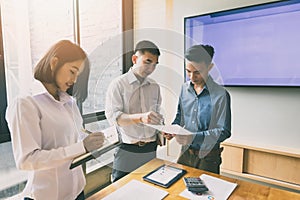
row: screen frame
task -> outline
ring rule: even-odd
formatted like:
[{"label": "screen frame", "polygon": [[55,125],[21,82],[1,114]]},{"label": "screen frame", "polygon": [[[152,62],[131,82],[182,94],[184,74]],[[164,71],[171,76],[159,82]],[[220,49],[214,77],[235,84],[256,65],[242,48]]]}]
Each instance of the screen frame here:
[{"label": "screen frame", "polygon": [[[187,36],[187,21],[192,19],[194,18],[206,16],[210,15],[211,16],[217,16],[234,14],[239,13],[252,11],[257,10],[261,10],[263,9],[277,7],[287,5],[295,4],[299,4],[300,2],[297,0],[283,0],[281,1],[269,2],[252,5],[239,7],[230,9],[220,10],[219,11],[203,13],[198,15],[195,15],[184,17],[184,36],[185,34],[184,41],[184,52],[186,51],[187,47],[187,39],[191,39]],[[257,88],[300,88],[300,84],[298,85],[267,85],[255,84],[251,85],[235,84],[219,84],[225,87],[247,87],[252,88],[250,87]],[[188,76],[187,78],[185,67],[184,70],[184,77],[187,82],[188,78]],[[186,62],[184,58],[184,66],[186,66]]]}]

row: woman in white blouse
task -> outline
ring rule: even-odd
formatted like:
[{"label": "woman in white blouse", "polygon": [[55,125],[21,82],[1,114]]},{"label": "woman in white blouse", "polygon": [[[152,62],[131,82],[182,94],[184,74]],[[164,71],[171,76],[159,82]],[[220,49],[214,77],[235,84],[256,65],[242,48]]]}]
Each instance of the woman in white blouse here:
[{"label": "woman in white blouse", "polygon": [[83,171],[81,166],[71,169],[69,169],[71,163],[74,158],[88,151],[92,151],[102,146],[104,142],[104,135],[100,132],[85,135],[81,131],[83,121],[75,101],[69,93],[73,91],[74,96],[82,101],[86,98],[87,83],[89,74],[89,62],[86,54],[78,45],[66,40],[62,40],[55,44],[45,55],[39,62],[35,68],[34,77],[42,83],[44,91],[38,94],[32,96],[18,97],[13,103],[9,105],[6,116],[11,134],[13,149],[16,165],[19,169],[28,171],[28,178],[26,186],[23,192],[24,196],[37,200],[75,200],[84,199],[83,191],[86,182]]}]

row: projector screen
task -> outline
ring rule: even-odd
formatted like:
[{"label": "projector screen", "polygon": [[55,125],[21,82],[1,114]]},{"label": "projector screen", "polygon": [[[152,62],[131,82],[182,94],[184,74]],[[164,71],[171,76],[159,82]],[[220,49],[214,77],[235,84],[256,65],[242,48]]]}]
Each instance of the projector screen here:
[{"label": "projector screen", "polygon": [[227,86],[291,86],[300,87],[300,1],[280,1],[282,2],[271,3],[206,14],[184,18],[185,36],[185,49],[196,44],[211,44],[215,49],[215,55],[213,59],[215,66],[210,74],[221,84]]}]

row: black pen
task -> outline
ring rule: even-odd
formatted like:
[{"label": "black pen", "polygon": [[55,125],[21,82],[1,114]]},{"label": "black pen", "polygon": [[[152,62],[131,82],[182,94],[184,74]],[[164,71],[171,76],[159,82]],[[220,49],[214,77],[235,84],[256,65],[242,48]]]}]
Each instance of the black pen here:
[{"label": "black pen", "polygon": [[86,133],[89,134],[94,133],[86,129],[82,128],[81,130]]},{"label": "black pen", "polygon": [[[88,134],[92,134],[93,132],[88,130],[84,128],[80,129],[84,132]],[[105,137],[104,139],[105,143],[109,143],[109,140]]]}]

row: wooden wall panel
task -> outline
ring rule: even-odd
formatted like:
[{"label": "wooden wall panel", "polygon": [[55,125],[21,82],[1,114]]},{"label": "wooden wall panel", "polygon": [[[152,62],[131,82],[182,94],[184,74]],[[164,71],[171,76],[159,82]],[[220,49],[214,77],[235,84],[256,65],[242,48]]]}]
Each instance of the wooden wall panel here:
[{"label": "wooden wall panel", "polygon": [[222,163],[221,168],[227,170],[229,170],[242,173],[243,167],[243,153],[244,149],[243,148],[228,146],[226,146],[223,151],[222,154]]},{"label": "wooden wall panel", "polygon": [[229,142],[225,142],[220,145],[225,148],[222,154],[222,158],[221,173],[225,173],[250,179],[280,186],[300,191],[300,151],[297,149],[269,146],[268,147],[255,144],[246,143],[235,142],[237,143]]},{"label": "wooden wall panel", "polygon": [[300,158],[296,158],[287,156],[274,154],[270,153],[253,150],[245,150],[244,169],[244,173],[247,173],[275,179],[296,184],[300,184]]}]

